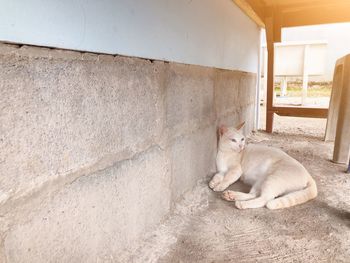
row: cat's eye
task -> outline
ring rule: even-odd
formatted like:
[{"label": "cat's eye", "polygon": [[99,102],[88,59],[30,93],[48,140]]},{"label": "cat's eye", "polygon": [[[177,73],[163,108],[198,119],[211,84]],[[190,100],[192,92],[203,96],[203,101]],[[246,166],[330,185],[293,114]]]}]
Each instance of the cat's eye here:
[{"label": "cat's eye", "polygon": [[236,139],[231,139],[231,141],[236,142],[237,142]]},{"label": "cat's eye", "polygon": [[241,141],[244,141],[244,138],[242,138]]}]

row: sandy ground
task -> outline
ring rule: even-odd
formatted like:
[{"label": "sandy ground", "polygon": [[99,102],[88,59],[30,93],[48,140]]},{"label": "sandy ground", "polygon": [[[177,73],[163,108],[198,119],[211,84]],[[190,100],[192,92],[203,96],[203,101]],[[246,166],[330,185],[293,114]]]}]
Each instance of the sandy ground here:
[{"label": "sandy ground", "polygon": [[[121,257],[122,262],[159,262],[163,263],[178,262],[278,262],[350,262],[350,176],[344,173],[345,165],[335,164],[329,161],[332,155],[332,143],[326,143],[322,141],[326,120],[283,117],[275,117],[275,133],[271,135],[260,131],[250,137],[251,142],[279,147],[298,160],[308,169],[317,182],[319,194],[316,199],[305,204],[286,209],[273,211],[266,208],[247,210],[237,210],[232,203],[220,199],[220,194],[211,191],[207,186],[206,181],[201,183],[178,204],[173,214],[154,231],[147,235],[141,246],[134,248]],[[231,189],[244,189],[244,185],[232,185]]]},{"label": "sandy ground", "polygon": [[[328,108],[330,98],[328,97],[307,97],[305,100],[305,107],[313,107]],[[281,105],[296,106],[300,106],[301,104],[301,98],[299,97],[276,97],[274,100],[274,104],[279,106]]]}]

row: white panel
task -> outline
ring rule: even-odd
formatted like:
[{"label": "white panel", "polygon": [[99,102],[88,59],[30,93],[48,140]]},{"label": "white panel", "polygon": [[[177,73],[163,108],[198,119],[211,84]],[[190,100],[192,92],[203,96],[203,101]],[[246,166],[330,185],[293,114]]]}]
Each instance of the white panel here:
[{"label": "white panel", "polygon": [[[310,46],[306,55],[307,73],[308,75],[317,76],[324,75],[327,61],[327,43],[323,42],[317,42],[305,41],[301,42],[279,43],[275,44],[275,55],[274,72],[275,76],[302,76],[304,68],[304,50],[306,45]],[[267,59],[264,55],[264,61]],[[265,68],[265,62],[263,66]],[[262,72],[265,70],[262,68]],[[263,48],[266,50],[266,47]]]},{"label": "white panel", "polygon": [[0,0],[0,40],[14,42],[78,50],[133,56],[165,60],[253,72],[257,72],[259,40],[259,28],[230,0],[84,0]]},{"label": "white panel", "polygon": [[323,75],[325,72],[327,57],[326,55],[327,51],[327,45],[325,44],[323,44],[318,45],[311,45],[308,52],[307,60],[309,67],[308,71],[309,75]]},{"label": "white panel", "polygon": [[283,41],[291,42],[292,41],[325,41],[329,44],[327,46],[325,66],[325,74],[318,80],[327,81],[331,81],[333,77],[333,72],[335,64],[337,59],[346,55],[350,53],[350,23],[338,23],[334,24],[330,24],[309,26],[286,28],[282,29],[282,37]]},{"label": "white panel", "polygon": [[275,76],[298,76],[303,75],[304,50],[304,46],[298,46],[292,45],[294,46],[275,46],[275,57],[274,72]]}]

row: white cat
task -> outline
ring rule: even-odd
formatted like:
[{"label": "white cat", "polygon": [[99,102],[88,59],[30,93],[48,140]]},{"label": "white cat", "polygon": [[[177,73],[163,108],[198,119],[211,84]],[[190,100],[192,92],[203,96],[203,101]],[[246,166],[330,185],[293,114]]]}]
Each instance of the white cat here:
[{"label": "white cat", "polygon": [[303,203],[317,196],[317,188],[315,182],[303,165],[279,149],[267,146],[250,144],[245,146],[245,138],[240,131],[244,124],[244,123],[235,128],[228,128],[223,125],[220,129],[220,136],[217,156],[216,161],[218,173],[215,174],[208,185],[215,191],[222,191],[235,182],[240,179],[246,184],[253,186],[249,193],[244,193],[230,190],[224,191],[222,195],[223,199],[230,201],[235,201],[235,206],[240,209],[266,207],[270,209],[278,209],[292,206]]}]

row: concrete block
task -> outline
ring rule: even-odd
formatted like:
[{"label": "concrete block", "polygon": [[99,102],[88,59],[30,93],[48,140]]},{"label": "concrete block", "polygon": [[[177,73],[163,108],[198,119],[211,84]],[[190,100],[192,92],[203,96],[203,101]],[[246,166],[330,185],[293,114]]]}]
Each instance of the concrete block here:
[{"label": "concrete block", "polygon": [[172,193],[172,200],[175,201],[184,193],[192,189],[198,180],[204,180],[210,173],[215,171],[215,161],[217,141],[216,134],[216,126],[212,125],[204,129],[198,130],[197,132],[177,138],[170,147],[170,152],[172,168],[172,181],[171,185]]},{"label": "concrete block", "polygon": [[77,51],[64,50],[58,49],[52,49],[50,52],[50,58],[55,59],[72,60],[78,60],[82,59],[82,53]]},{"label": "concrete block", "polygon": [[254,109],[255,97],[255,75],[248,73],[235,71],[221,70],[217,70],[216,74],[215,89],[215,97],[218,125],[223,124],[230,126],[234,126],[244,121],[246,122],[244,133],[247,134],[253,129],[254,125],[255,107]]},{"label": "concrete block", "polygon": [[27,46],[23,45],[25,46],[20,47],[16,53],[17,54],[20,56],[30,58],[49,58],[50,56],[50,49],[48,48],[41,48],[33,46]]},{"label": "concrete block", "polygon": [[213,70],[208,68],[204,68],[186,65],[170,64],[167,70],[167,74],[165,82],[167,87],[166,92],[166,121],[170,135],[176,136],[183,133],[187,130],[193,130],[198,128],[207,126],[215,120],[214,103],[214,92],[213,87],[214,79]]},{"label": "concrete block", "polygon": [[104,62],[109,63],[114,62],[115,58],[113,55],[98,55],[98,61],[102,63],[106,63]]},{"label": "concrete block", "polygon": [[243,107],[242,106],[237,116],[237,120],[234,125],[236,125],[244,121],[245,123],[245,125],[243,131],[245,135],[249,134],[254,128],[255,114],[255,106],[254,104],[250,104]]},{"label": "concrete block", "polygon": [[81,59],[87,61],[97,61],[99,56],[100,55],[98,55],[94,53],[84,52],[86,53],[82,53]]},{"label": "concrete block", "polygon": [[238,101],[242,107],[251,104],[255,102],[256,96],[256,78],[255,74],[247,73],[241,73]]},{"label": "concrete block", "polygon": [[19,198],[34,191],[44,183],[93,165],[104,158],[112,156],[116,161],[124,159],[157,143],[163,131],[164,119],[162,65],[143,62],[139,59],[130,64],[126,59],[121,58],[113,63],[89,63],[79,60],[31,60],[25,57],[8,56],[0,61],[0,103],[1,107],[0,122],[0,177],[2,194],[10,198]]},{"label": "concrete block", "polygon": [[165,152],[156,147],[154,147],[133,159],[99,172],[93,175],[82,177],[53,196],[40,206],[40,210],[31,221],[16,225],[7,234],[4,242],[7,260],[12,263],[21,262],[32,263],[43,262],[119,262],[119,252],[132,247],[143,233],[152,229],[169,212],[170,204],[170,175],[169,165]]},{"label": "concrete block", "polygon": [[234,71],[222,70],[216,70],[215,89],[215,102],[217,115],[220,119],[220,117],[224,117],[228,115],[234,115],[239,109],[240,104],[238,100],[238,96],[240,88],[240,81],[242,73]]},{"label": "concrete block", "polygon": [[244,121],[240,115],[239,112],[234,112],[229,114],[223,115],[218,117],[217,126],[218,127],[221,125],[231,126],[235,126],[240,123]]},{"label": "concrete block", "polygon": [[12,54],[17,52],[19,48],[19,46],[14,44],[0,43],[0,53],[1,55],[5,55]]}]

